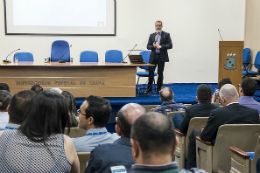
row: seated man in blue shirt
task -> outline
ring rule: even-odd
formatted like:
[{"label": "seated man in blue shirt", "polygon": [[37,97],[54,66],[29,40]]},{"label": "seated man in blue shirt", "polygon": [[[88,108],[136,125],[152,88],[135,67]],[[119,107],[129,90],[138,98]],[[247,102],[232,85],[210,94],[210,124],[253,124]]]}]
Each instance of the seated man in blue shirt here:
[{"label": "seated man in blue shirt", "polygon": [[149,112],[139,117],[134,123],[132,127],[131,134],[131,142],[133,158],[135,163],[132,167],[132,173],[150,173],[154,172],[161,173],[206,173],[205,171],[194,168],[190,170],[182,170],[180,171],[176,162],[172,162],[172,156],[178,144],[178,138],[176,137],[175,130],[174,126],[171,120],[167,117],[159,113]]},{"label": "seated man in blue shirt", "polygon": [[118,113],[117,124],[115,127],[117,134],[122,137],[118,139],[111,144],[103,144],[98,146],[92,150],[89,160],[88,165],[85,171],[87,173],[103,173],[110,172],[110,167],[117,166],[123,166],[126,168],[127,172],[131,172],[131,167],[134,163],[131,150],[130,137],[131,129],[132,125],[136,119],[145,113],[145,109],[140,105],[133,103],[129,103],[121,108]]},{"label": "seated man in blue shirt", "polygon": [[239,86],[239,92],[240,98],[238,100],[239,104],[244,106],[258,110],[259,115],[260,113],[260,103],[255,100],[254,100],[253,96],[257,88],[257,84],[256,81],[250,78],[245,78]]},{"label": "seated man in blue shirt", "polygon": [[170,112],[179,111],[185,111],[186,107],[184,104],[180,103],[178,103],[174,102],[173,97],[174,99],[174,94],[171,88],[167,87],[162,87],[162,88],[159,93],[160,97],[160,100],[163,102],[162,105],[159,106],[154,109],[154,112],[158,112],[163,114],[166,115]]},{"label": "seated man in blue shirt", "polygon": [[74,138],[72,138],[74,146],[76,150],[76,152],[89,152],[93,150],[98,144],[113,143],[118,137],[109,133],[106,128],[105,126],[106,126],[109,120],[112,109],[110,103],[105,99],[101,97],[97,96],[93,96],[91,95],[83,102],[78,112],[79,120],[79,128],[81,128],[87,130],[86,135],[82,137]]}]

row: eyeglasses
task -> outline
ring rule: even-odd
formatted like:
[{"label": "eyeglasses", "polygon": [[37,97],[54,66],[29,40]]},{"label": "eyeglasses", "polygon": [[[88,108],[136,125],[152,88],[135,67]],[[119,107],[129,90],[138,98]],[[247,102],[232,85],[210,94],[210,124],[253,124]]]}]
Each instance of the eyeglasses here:
[{"label": "eyeglasses", "polygon": [[79,108],[77,111],[77,115],[78,117],[81,113],[81,115],[85,115],[87,114],[83,114]]},{"label": "eyeglasses", "polygon": [[161,27],[163,25],[154,25],[157,27]]}]

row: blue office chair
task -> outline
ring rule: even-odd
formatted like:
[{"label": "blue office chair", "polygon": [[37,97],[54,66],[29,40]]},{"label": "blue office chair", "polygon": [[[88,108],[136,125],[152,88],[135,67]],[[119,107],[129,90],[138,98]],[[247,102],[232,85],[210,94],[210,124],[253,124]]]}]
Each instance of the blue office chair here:
[{"label": "blue office chair", "polygon": [[34,61],[33,56],[33,54],[29,52],[18,52],[14,54],[14,60],[15,62],[15,57],[18,58],[18,61]]},{"label": "blue office chair", "polygon": [[[149,67],[147,66],[140,66],[139,68],[146,70],[144,71],[140,71],[135,74],[138,76],[137,85],[139,84],[139,78],[142,77],[149,77]],[[149,63],[149,59],[150,57],[151,51],[144,51],[140,52],[140,55],[142,55],[143,59],[144,62]],[[154,72],[154,76],[157,76],[157,74],[158,73]],[[155,80],[153,81],[154,85],[154,89],[155,87]],[[137,92],[138,94],[138,89]]]},{"label": "blue office chair", "polygon": [[250,63],[250,49],[248,48],[244,48],[243,51],[243,70],[245,70]]},{"label": "blue office chair", "polygon": [[98,62],[98,53],[94,51],[83,51],[82,53],[81,51],[80,58],[80,62]]},{"label": "blue office chair", "polygon": [[64,40],[57,40],[52,43],[51,57],[51,61],[53,62],[57,61],[62,60],[66,62],[70,62],[70,50],[68,42]]},{"label": "blue office chair", "polygon": [[123,61],[123,55],[121,51],[117,50],[108,50],[105,55],[105,62],[120,63]]},{"label": "blue office chair", "polygon": [[[260,73],[260,67],[259,69],[260,65],[260,51],[258,51],[258,53],[256,55],[254,64],[250,64],[246,67],[248,68],[244,68],[246,69],[242,71],[243,77],[255,77],[259,75]],[[254,65],[254,67],[258,70],[256,71],[251,71],[248,69],[252,69],[250,68],[253,66]]]}]

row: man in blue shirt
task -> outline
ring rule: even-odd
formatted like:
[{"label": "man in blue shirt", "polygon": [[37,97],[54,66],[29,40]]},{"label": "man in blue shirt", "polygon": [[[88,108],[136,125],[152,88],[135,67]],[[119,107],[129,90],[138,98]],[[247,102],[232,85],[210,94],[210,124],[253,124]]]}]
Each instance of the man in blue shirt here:
[{"label": "man in blue shirt", "polygon": [[79,128],[81,128],[87,130],[86,135],[82,137],[74,138],[72,138],[74,146],[77,152],[89,152],[93,150],[98,144],[102,144],[111,143],[118,139],[118,136],[113,135],[108,132],[105,126],[106,126],[109,120],[112,109],[110,103],[105,99],[101,97],[97,96],[93,96],[91,95],[83,102],[78,112],[79,120]]},{"label": "man in blue shirt", "polygon": [[256,81],[250,78],[245,78],[239,86],[239,90],[240,98],[238,100],[239,104],[244,106],[258,110],[259,115],[260,113],[260,103],[255,100],[254,100],[253,96],[257,88],[257,84]]},{"label": "man in blue shirt", "polygon": [[162,105],[159,106],[154,109],[154,112],[158,112],[163,114],[166,115],[170,112],[179,111],[185,111],[186,107],[184,104],[180,103],[178,103],[174,102],[173,97],[174,99],[174,94],[171,88],[167,87],[162,87],[162,88],[159,93],[160,97],[160,100],[163,102]]},{"label": "man in blue shirt", "polygon": [[123,166],[126,168],[127,172],[131,172],[131,167],[134,163],[131,150],[130,137],[131,129],[132,125],[137,118],[145,114],[145,109],[140,105],[133,103],[129,103],[121,108],[118,113],[117,124],[115,127],[117,134],[122,137],[118,139],[111,144],[103,144],[98,146],[92,150],[89,160],[88,165],[84,173],[103,173],[110,172],[110,168],[114,166]]}]

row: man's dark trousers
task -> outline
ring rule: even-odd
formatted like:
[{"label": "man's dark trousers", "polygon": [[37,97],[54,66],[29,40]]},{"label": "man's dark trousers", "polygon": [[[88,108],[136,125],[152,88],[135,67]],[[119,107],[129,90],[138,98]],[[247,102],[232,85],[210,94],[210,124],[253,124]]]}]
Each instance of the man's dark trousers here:
[{"label": "man's dark trousers", "polygon": [[158,66],[158,76],[157,85],[157,89],[160,89],[162,87],[163,83],[163,74],[164,70],[165,62],[162,61],[160,57],[160,56],[161,55],[156,53],[155,57],[153,61],[153,62],[150,63],[156,65],[154,66],[149,66],[149,75],[148,90],[152,89],[152,86],[154,78],[154,72],[157,66]]}]

